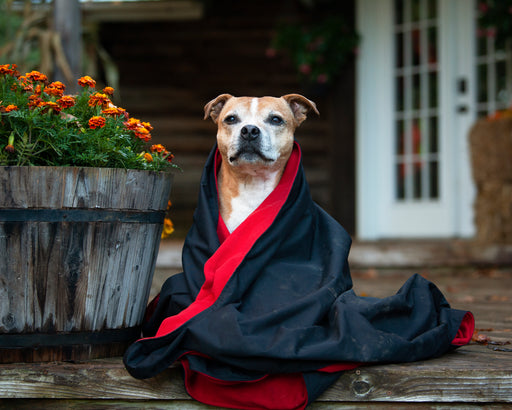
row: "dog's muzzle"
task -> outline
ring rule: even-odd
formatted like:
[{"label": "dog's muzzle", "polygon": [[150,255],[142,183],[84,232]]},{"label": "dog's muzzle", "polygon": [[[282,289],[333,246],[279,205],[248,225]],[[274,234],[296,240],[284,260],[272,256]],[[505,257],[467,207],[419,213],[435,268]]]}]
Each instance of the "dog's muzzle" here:
[{"label": "dog's muzzle", "polygon": [[265,155],[262,151],[261,130],[257,126],[251,125],[246,125],[241,128],[237,152],[229,158],[231,163],[241,160],[244,162],[257,162],[261,161],[268,162],[272,162],[273,160]]}]

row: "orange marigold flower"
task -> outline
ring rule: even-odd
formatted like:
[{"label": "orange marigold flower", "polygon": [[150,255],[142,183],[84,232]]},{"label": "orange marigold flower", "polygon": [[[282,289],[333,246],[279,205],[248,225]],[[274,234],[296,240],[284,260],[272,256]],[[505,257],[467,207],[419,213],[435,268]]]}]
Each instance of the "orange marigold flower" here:
[{"label": "orange marigold flower", "polygon": [[6,108],[5,106],[5,112],[9,112],[18,110],[18,107],[16,105],[10,104],[9,105],[8,104]]},{"label": "orange marigold flower", "polygon": [[144,127],[142,123],[138,119],[134,118],[130,118],[129,120],[123,123],[126,127],[134,132],[137,138],[139,138],[147,142],[151,139],[151,135],[149,130]]},{"label": "orange marigold flower", "polygon": [[166,238],[174,232],[174,227],[172,222],[170,218],[166,217],[165,216],[164,221],[163,228],[161,236],[161,239],[165,239]]},{"label": "orange marigold flower", "polygon": [[139,127],[134,131],[136,136],[137,137],[147,142],[151,139],[151,135],[149,131],[143,127]]},{"label": "orange marigold flower", "polygon": [[164,152],[166,151],[165,147],[161,144],[156,144],[152,145],[151,148],[150,148],[152,152],[156,152],[154,151],[161,153],[159,152]]},{"label": "orange marigold flower", "polygon": [[33,95],[29,96],[29,105],[28,103],[29,108],[34,108],[38,107],[42,104],[43,100],[36,95]]},{"label": "orange marigold flower", "polygon": [[145,128],[139,128],[135,133],[136,136],[141,139],[145,141],[145,142],[149,142],[150,141],[152,137],[150,132]]},{"label": "orange marigold flower", "polygon": [[102,111],[103,114],[109,116],[113,116],[122,115],[127,111],[120,107],[107,107],[109,108],[104,108]]},{"label": "orange marigold flower", "polygon": [[113,95],[114,91],[114,89],[115,88],[111,87],[108,86],[103,89],[103,91],[104,93],[109,95]]},{"label": "orange marigold flower", "polygon": [[142,122],[142,126],[148,130],[148,131],[152,131],[153,129],[153,128],[149,122]]},{"label": "orange marigold flower", "polygon": [[98,116],[94,116],[88,120],[90,121],[88,122],[89,128],[93,129],[100,128],[104,127],[106,123],[106,119],[104,117]]},{"label": "orange marigold flower", "polygon": [[19,84],[22,87],[23,91],[29,92],[33,91],[34,88],[32,83],[30,79],[25,76],[21,76],[18,78]]},{"label": "orange marigold flower", "polygon": [[105,106],[110,103],[110,100],[106,94],[101,94],[103,93],[95,92],[97,93],[90,95],[88,104],[90,107],[99,106]]},{"label": "orange marigold flower", "polygon": [[66,87],[63,83],[59,81],[56,81],[49,84],[49,87],[55,88],[60,90],[65,91]]},{"label": "orange marigold flower", "polygon": [[60,97],[62,96],[65,90],[65,85],[62,83],[57,81],[50,84],[44,89],[44,92],[49,95]]},{"label": "orange marigold flower", "polygon": [[11,64],[3,64],[1,65],[0,66],[0,74],[5,75],[5,74],[10,75],[14,74],[17,66],[15,64],[9,65]]},{"label": "orange marigold flower", "polygon": [[83,87],[89,86],[88,87],[94,88],[96,84],[96,81],[94,80],[89,76],[83,76],[78,80],[78,84]]},{"label": "orange marigold flower", "polygon": [[141,126],[141,121],[135,118],[130,118],[125,122],[123,123],[128,129],[133,130],[139,126]]},{"label": "orange marigold flower", "polygon": [[172,153],[168,153],[168,157],[167,155],[166,159],[170,164],[174,158],[174,155]]},{"label": "orange marigold flower", "polygon": [[48,80],[47,76],[46,75],[34,70],[29,73],[25,73],[27,74],[25,76],[30,79],[37,82],[47,82]]},{"label": "orange marigold flower", "polygon": [[62,96],[57,102],[63,109],[68,108],[69,108],[75,105],[75,99],[74,97],[69,95],[64,95],[66,96]]},{"label": "orange marigold flower", "polygon": [[5,152],[6,151],[10,153],[14,153],[15,151],[15,149],[13,145],[12,144],[8,144],[5,148]]},{"label": "orange marigold flower", "polygon": [[153,160],[153,158],[151,154],[149,153],[144,153],[144,159],[148,162],[152,162]]}]

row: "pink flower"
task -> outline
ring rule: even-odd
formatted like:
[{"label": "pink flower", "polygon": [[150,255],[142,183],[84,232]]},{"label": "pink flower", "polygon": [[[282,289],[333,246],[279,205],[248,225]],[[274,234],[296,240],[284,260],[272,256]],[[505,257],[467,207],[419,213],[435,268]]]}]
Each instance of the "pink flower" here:
[{"label": "pink flower", "polygon": [[265,54],[267,58],[272,58],[276,57],[277,53],[277,50],[271,47],[266,49]]},{"label": "pink flower", "polygon": [[322,73],[317,76],[317,82],[321,84],[323,84],[327,83],[328,79],[328,75],[324,73]]},{"label": "pink flower", "polygon": [[487,12],[489,7],[488,6],[485,2],[481,2],[478,4],[478,8],[481,13],[485,13]]},{"label": "pink flower", "polygon": [[307,75],[311,73],[311,66],[308,64],[304,63],[299,66],[299,72],[303,74]]}]

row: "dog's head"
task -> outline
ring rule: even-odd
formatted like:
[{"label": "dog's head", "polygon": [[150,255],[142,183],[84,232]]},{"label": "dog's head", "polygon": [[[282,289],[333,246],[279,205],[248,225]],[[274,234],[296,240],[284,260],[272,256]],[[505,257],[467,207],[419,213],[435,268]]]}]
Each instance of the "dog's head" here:
[{"label": "dog's head", "polygon": [[255,166],[276,169],[284,167],[292,151],[295,130],[306,118],[307,113],[311,110],[318,114],[318,110],[313,102],[298,94],[290,94],[278,98],[274,97],[234,97],[229,94],[222,94],[204,106],[205,119],[211,118],[218,128],[217,137],[218,148],[224,160],[234,167]]}]

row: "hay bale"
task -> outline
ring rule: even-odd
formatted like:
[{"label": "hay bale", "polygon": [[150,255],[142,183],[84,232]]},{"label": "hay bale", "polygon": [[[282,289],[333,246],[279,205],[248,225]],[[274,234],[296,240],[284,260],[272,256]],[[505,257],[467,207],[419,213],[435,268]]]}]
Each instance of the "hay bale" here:
[{"label": "hay bale", "polygon": [[488,243],[512,243],[512,118],[504,118],[497,120],[490,121],[486,119],[480,120],[472,127],[469,135],[471,151],[472,170],[477,190],[477,197],[475,203],[475,222],[477,230],[477,240]]}]

